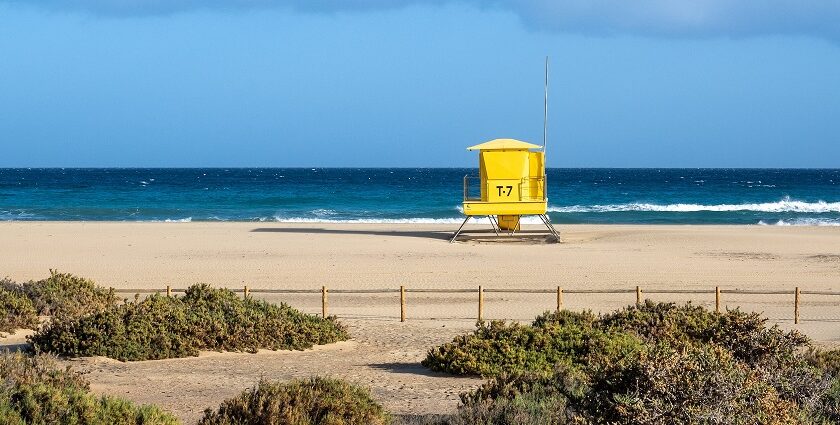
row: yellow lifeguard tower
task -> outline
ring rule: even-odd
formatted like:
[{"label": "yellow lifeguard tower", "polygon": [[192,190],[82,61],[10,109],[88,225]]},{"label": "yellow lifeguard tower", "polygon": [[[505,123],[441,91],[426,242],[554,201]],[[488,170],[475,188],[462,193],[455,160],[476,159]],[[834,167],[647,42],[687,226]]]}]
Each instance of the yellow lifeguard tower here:
[{"label": "yellow lifeguard tower", "polygon": [[466,218],[454,235],[450,242],[454,242],[470,219],[475,216],[487,216],[497,236],[502,231],[508,231],[511,236],[520,229],[521,216],[526,215],[536,215],[542,220],[555,240],[559,242],[559,235],[546,214],[547,208],[547,201],[545,162],[545,147],[547,142],[548,94],[548,57],[546,57],[545,66],[543,146],[536,145],[513,139],[497,139],[466,148],[470,151],[479,150],[479,177],[464,176],[463,212]]},{"label": "yellow lifeguard tower", "polygon": [[511,235],[520,230],[521,215],[538,215],[553,237],[560,238],[546,214],[547,206],[545,167],[545,155],[540,146],[513,139],[496,139],[467,148],[471,151],[479,150],[479,177],[464,176],[464,187],[463,210],[466,217],[450,242],[455,241],[466,223],[474,216],[487,216],[497,235],[502,231],[506,231]]}]

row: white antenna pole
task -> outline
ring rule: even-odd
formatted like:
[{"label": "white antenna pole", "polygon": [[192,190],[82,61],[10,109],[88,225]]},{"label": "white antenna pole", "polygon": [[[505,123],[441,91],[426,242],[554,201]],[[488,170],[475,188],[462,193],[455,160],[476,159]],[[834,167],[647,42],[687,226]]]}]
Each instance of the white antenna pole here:
[{"label": "white antenna pole", "polygon": [[544,120],[543,143],[543,152],[545,155],[547,143],[547,125],[548,103],[548,84],[549,62],[549,58],[550,57],[546,56],[545,61],[545,70],[544,93]]}]

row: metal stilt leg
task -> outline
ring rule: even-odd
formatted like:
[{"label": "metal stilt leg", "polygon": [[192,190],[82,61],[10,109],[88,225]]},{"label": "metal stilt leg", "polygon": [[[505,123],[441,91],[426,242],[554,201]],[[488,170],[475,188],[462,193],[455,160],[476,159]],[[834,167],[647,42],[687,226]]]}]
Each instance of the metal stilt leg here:
[{"label": "metal stilt leg", "polygon": [[458,229],[450,241],[450,243],[454,243],[457,237],[460,233],[465,225],[471,217],[472,216],[467,216]]},{"label": "metal stilt leg", "polygon": [[522,230],[520,229],[521,223],[521,216],[517,216],[517,222],[510,233],[510,236],[513,236],[517,230]]},{"label": "metal stilt leg", "polygon": [[539,215],[539,216],[546,226],[551,234],[552,234],[559,242],[560,238],[559,232],[555,229],[548,216],[543,214],[544,215]]},{"label": "metal stilt leg", "polygon": [[495,223],[493,221],[492,216],[487,216],[488,220],[491,225],[491,229],[492,227],[495,232],[496,230]]},{"label": "metal stilt leg", "polygon": [[551,229],[552,233],[556,236],[558,240],[560,239],[560,235],[559,231],[557,231],[553,225],[553,224],[550,219],[546,214],[545,217],[545,218]]},{"label": "metal stilt leg", "polygon": [[491,222],[491,226],[492,226],[496,236],[499,236],[499,231],[501,231],[501,229],[499,225],[496,217],[492,216],[488,216],[488,218]]}]

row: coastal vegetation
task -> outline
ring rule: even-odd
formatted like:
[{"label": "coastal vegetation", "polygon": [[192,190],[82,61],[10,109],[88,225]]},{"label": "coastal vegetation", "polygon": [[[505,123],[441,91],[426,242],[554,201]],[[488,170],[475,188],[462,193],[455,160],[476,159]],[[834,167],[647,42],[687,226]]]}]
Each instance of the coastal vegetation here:
[{"label": "coastal vegetation", "polygon": [[482,387],[461,396],[462,404],[449,423],[501,424],[506,423],[571,423],[600,424],[679,423],[684,424],[707,423],[827,424],[840,422],[840,352],[809,349],[811,341],[797,332],[785,332],[775,326],[769,327],[760,315],[736,310],[716,314],[697,306],[647,302],[604,315],[563,311],[543,314],[530,325],[499,322],[480,323],[474,333],[457,337],[451,342],[430,350],[422,364],[434,370],[463,375],[480,375],[490,378]]},{"label": "coastal vegetation", "polygon": [[[696,306],[646,302],[609,313],[559,311],[543,313],[530,324],[500,321],[480,322],[474,331],[429,350],[422,364],[432,370],[451,374],[481,376],[488,380],[475,390],[461,394],[461,403],[453,414],[414,418],[393,417],[373,400],[368,390],[337,379],[316,377],[283,383],[265,381],[205,412],[200,425],[252,423],[281,424],[435,424],[439,425],[494,424],[718,424],[741,423],[822,425],[840,423],[840,350],[818,350],[805,335],[770,325],[760,314],[734,310],[718,313]],[[89,280],[52,271],[49,278],[21,284],[0,280],[0,333],[22,328],[38,329],[29,339],[29,354],[0,354],[0,423],[175,424],[174,417],[153,406],[137,406],[118,398],[93,396],[81,376],[58,366],[53,356],[105,356],[124,361],[196,356],[200,350],[255,352],[259,349],[299,349],[349,339],[346,328],[334,319],[304,314],[285,304],[272,304],[205,285],[191,285],[183,296],[154,295],[121,301]],[[39,316],[53,316],[39,328]]]},{"label": "coastal vegetation", "polygon": [[224,401],[217,410],[206,410],[204,416],[198,425],[230,425],[239,424],[298,425],[320,424],[329,425],[355,424],[362,425],[385,425],[391,422],[390,415],[372,399],[368,390],[334,379],[317,377],[304,380],[296,380],[286,383],[262,381],[254,388],[247,390],[236,397]]},{"label": "coastal vegetation", "polygon": [[92,281],[69,274],[50,270],[50,276],[42,280],[17,283],[7,279],[0,280],[0,332],[10,333],[17,329],[36,329],[39,323],[38,316],[80,316],[104,309],[115,304],[117,299],[112,292],[96,285]]},{"label": "coastal vegetation", "polygon": [[[215,289],[202,284],[189,287],[183,296],[168,297],[155,294],[143,299],[119,300],[113,293],[77,276],[51,271],[49,278],[19,284],[7,279],[0,280],[0,332],[12,332],[17,329],[38,329],[30,338],[27,353],[0,353],[0,424],[177,424],[175,417],[153,406],[136,406],[119,398],[94,396],[89,391],[89,384],[77,373],[59,367],[54,356],[105,356],[124,361],[171,358],[197,355],[199,350],[240,351],[254,352],[261,348],[300,350],[349,338],[346,329],[333,318],[322,318],[302,313],[285,304],[278,305],[239,296],[227,289]],[[216,412],[207,411],[201,423],[240,423],[231,419],[242,414],[260,423],[299,424],[389,423],[390,416],[371,399],[367,391],[338,380],[314,378],[285,384],[263,382],[239,398],[226,401]],[[39,329],[39,316],[51,316]],[[259,408],[247,404],[248,400],[261,403]]]},{"label": "coastal vegetation", "polygon": [[[55,357],[44,354],[29,356],[22,353],[2,353],[0,360],[0,423],[11,425],[39,424],[112,425],[176,425],[180,423],[174,416],[153,405],[139,405],[111,396],[97,396],[91,393],[89,383],[78,373],[60,366]],[[207,409],[198,425],[258,424],[277,425],[383,425],[391,423],[391,415],[372,399],[368,390],[337,379],[316,377],[284,383],[261,381],[253,388],[225,401],[215,410]]]},{"label": "coastal vegetation", "polygon": [[216,289],[204,284],[189,286],[184,296],[170,297],[154,294],[146,298],[111,306],[83,316],[57,316],[29,339],[33,352],[47,352],[65,356],[104,356],[124,361],[146,360],[195,356],[202,350],[255,352],[259,349],[284,350],[303,350],[318,344],[325,344],[349,339],[346,329],[333,318],[322,318],[300,312],[285,304],[274,305],[264,301],[239,297],[229,289]]},{"label": "coastal vegetation", "polygon": [[70,274],[50,270],[50,276],[41,280],[17,284],[8,280],[3,281],[2,289],[24,295],[30,299],[39,316],[80,316],[107,308],[117,303],[118,299],[110,290],[97,286],[93,281]]},{"label": "coastal vegetation", "polygon": [[37,327],[39,320],[35,309],[30,299],[21,293],[14,291],[10,291],[3,288],[8,281],[3,280],[0,284],[0,333],[9,333],[13,332],[17,329],[33,329]]},{"label": "coastal vegetation", "polygon": [[175,417],[153,406],[138,406],[125,400],[109,396],[96,396],[90,392],[89,383],[79,374],[59,366],[53,357],[46,355],[27,356],[20,353],[5,353],[0,355],[0,404],[0,423],[11,425],[38,424],[119,425],[173,425],[179,423]]}]

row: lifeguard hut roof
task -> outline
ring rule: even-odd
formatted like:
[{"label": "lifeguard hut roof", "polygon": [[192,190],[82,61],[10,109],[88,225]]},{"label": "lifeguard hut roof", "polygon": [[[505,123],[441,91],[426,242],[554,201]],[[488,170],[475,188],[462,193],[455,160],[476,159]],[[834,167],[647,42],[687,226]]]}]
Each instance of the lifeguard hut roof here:
[{"label": "lifeguard hut roof", "polygon": [[467,148],[468,151],[479,150],[518,150],[539,149],[541,146],[517,140],[513,139],[496,139],[476,145]]}]

